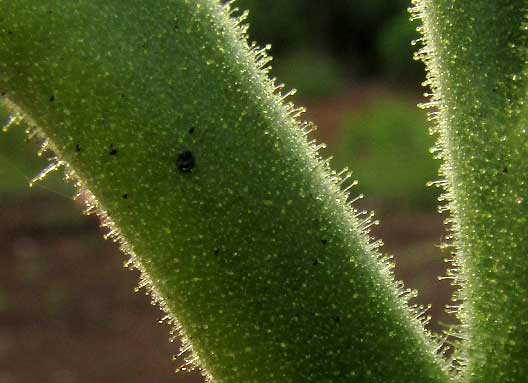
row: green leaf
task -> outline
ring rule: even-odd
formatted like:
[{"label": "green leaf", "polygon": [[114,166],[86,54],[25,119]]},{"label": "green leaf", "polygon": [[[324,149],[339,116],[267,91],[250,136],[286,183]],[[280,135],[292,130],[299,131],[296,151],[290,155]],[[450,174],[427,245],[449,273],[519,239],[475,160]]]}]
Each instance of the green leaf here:
[{"label": "green leaf", "polygon": [[527,220],[528,216],[528,125],[526,95],[528,82],[527,61],[527,30],[528,2],[521,0],[488,1],[484,0],[424,0],[417,2],[416,10],[424,19],[426,47],[421,53],[427,63],[434,95],[430,105],[438,109],[431,115],[437,122],[440,149],[445,162],[442,172],[447,182],[447,197],[452,214],[452,226],[456,236],[455,244],[457,249],[455,264],[457,281],[462,285],[461,296],[463,303],[459,316],[462,321],[461,337],[465,339],[459,357],[466,366],[461,379],[467,382],[485,382],[518,383],[525,382],[528,374],[528,258]]},{"label": "green leaf", "polygon": [[0,87],[10,111],[19,113],[42,134],[81,189],[110,232],[143,275],[142,282],[192,346],[195,362],[219,383],[262,382],[447,382],[443,363],[434,354],[432,345],[414,311],[409,309],[375,243],[371,243],[366,232],[372,222],[345,203],[348,195],[337,186],[342,179],[316,155],[317,147],[307,141],[296,109],[274,91],[274,85],[266,76],[266,53],[247,46],[242,25],[228,15],[230,8],[212,0],[123,1],[119,0],[57,0],[44,2],[0,0]]}]

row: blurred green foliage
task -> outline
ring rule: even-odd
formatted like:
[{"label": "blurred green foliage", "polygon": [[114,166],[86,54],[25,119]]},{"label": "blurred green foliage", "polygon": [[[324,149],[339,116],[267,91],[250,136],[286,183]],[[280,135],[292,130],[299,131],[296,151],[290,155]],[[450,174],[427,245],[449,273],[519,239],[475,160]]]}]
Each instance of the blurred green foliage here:
[{"label": "blurred green foliage", "polygon": [[426,208],[430,209],[437,204],[438,193],[425,186],[427,182],[437,179],[438,164],[426,150],[434,145],[434,139],[429,134],[427,121],[425,112],[421,111],[411,102],[392,100],[382,100],[360,111],[350,114],[345,120],[338,138],[335,159],[335,164],[338,168],[347,166],[354,170],[354,178],[360,181],[359,188],[369,199],[393,205],[398,203],[400,208],[419,209]]},{"label": "blurred green foliage", "polygon": [[[411,2],[407,0],[358,0],[354,1],[344,0],[316,1],[290,0],[286,1],[266,0],[238,0],[237,4],[240,9],[249,9],[250,37],[261,44],[270,43],[274,46],[272,53],[280,58],[293,49],[318,49],[336,58],[360,76],[383,74],[387,69],[391,70],[392,59],[399,70],[411,74],[415,72],[415,67],[409,55],[411,41],[416,35],[406,10]],[[407,63],[407,67],[402,67],[401,62]],[[401,58],[407,56],[407,61]],[[391,47],[390,53],[387,47]]]},{"label": "blurred green foliage", "polygon": [[404,11],[400,15],[396,16],[383,25],[383,27],[377,37],[377,49],[382,65],[381,70],[389,77],[393,79],[401,77],[416,77],[417,74],[422,74],[424,70],[423,62],[413,60],[414,52],[418,49],[410,43],[419,38],[419,34],[416,29],[419,25],[418,21],[410,21],[408,12]]},{"label": "blurred green foliage", "polygon": [[330,56],[320,51],[312,50],[302,50],[294,51],[289,54],[284,56],[281,61],[276,63],[274,73],[281,83],[285,83],[288,90],[294,88],[298,90],[300,98],[304,101],[313,101],[334,95],[346,88],[347,78],[339,62]]}]

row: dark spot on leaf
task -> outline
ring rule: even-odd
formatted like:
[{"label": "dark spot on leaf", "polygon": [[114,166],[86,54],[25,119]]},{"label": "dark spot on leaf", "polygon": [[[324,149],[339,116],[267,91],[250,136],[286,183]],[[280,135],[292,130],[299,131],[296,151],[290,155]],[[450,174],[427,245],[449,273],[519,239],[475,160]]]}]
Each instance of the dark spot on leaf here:
[{"label": "dark spot on leaf", "polygon": [[1,91],[0,94],[0,96],[5,96],[7,93],[5,91]]},{"label": "dark spot on leaf", "polygon": [[214,254],[217,255],[221,252],[220,251],[219,249],[214,249]]},{"label": "dark spot on leaf", "polygon": [[314,265],[312,266],[315,266],[319,265],[319,260],[317,259],[315,259],[312,264]]},{"label": "dark spot on leaf", "polygon": [[55,100],[55,96],[53,95],[52,95],[49,97],[49,101],[52,102],[56,101]]},{"label": "dark spot on leaf", "polygon": [[329,240],[323,239],[322,238],[321,242],[323,245],[327,245],[328,241]]},{"label": "dark spot on leaf", "polygon": [[9,30],[6,32],[10,35],[14,34],[13,33],[13,31]]},{"label": "dark spot on leaf", "polygon": [[117,150],[112,143],[110,146],[110,149],[109,154],[113,156],[117,154]]},{"label": "dark spot on leaf", "polygon": [[177,161],[177,166],[178,170],[184,173],[186,173],[191,172],[194,167],[195,167],[196,163],[194,155],[191,151],[187,150],[178,154]]},{"label": "dark spot on leaf", "polygon": [[80,144],[76,144],[75,146],[75,150],[78,154],[81,150]]},{"label": "dark spot on leaf", "polygon": [[503,173],[508,173],[508,169],[505,165],[503,168]]},{"label": "dark spot on leaf", "polygon": [[189,130],[189,134],[193,134],[195,132],[195,128],[193,127],[192,126]]},{"label": "dark spot on leaf", "polygon": [[128,199],[128,195],[129,194],[125,193],[122,195],[123,199]]},{"label": "dark spot on leaf", "polygon": [[341,319],[339,316],[335,316],[333,319],[336,324],[340,323]]}]

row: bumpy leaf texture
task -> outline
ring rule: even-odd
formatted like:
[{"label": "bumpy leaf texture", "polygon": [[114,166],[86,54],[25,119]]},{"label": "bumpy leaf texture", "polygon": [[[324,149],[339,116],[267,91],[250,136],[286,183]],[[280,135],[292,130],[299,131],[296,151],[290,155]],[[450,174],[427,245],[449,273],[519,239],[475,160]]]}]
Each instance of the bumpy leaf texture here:
[{"label": "bumpy leaf texture", "polygon": [[420,55],[424,57],[430,71],[430,81],[435,94],[430,105],[438,110],[431,115],[437,120],[440,154],[445,160],[443,171],[446,180],[448,205],[451,210],[457,253],[453,275],[462,286],[459,296],[464,302],[459,313],[462,323],[460,335],[465,340],[458,355],[462,365],[466,365],[462,372],[462,380],[468,382],[525,383],[528,375],[528,219],[528,135],[527,92],[528,2],[523,0],[424,0],[417,2],[416,14],[423,17],[426,46]]}]

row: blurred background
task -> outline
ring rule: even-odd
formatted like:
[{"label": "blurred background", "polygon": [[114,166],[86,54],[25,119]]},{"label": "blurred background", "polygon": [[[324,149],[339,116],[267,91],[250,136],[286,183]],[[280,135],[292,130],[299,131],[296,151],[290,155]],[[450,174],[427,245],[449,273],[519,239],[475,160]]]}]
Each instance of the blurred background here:
[{"label": "blurred background", "polygon": [[[419,290],[416,304],[432,304],[430,329],[439,332],[455,320],[444,313],[444,306],[450,303],[451,288],[448,282],[438,280],[438,276],[445,275],[447,253],[439,248],[444,241],[443,217],[436,213],[438,190],[426,186],[426,182],[437,179],[438,162],[427,152],[435,140],[429,135],[425,113],[415,106],[422,101],[423,64],[413,61],[411,41],[417,38],[416,25],[409,21],[408,0],[286,0],[238,0],[238,7],[250,10],[250,40],[272,44],[273,74],[288,86],[299,90],[296,101],[308,107],[307,118],[318,124],[317,138],[328,144],[324,156],[333,155],[334,168],[350,167],[361,184],[352,193],[367,195],[357,207],[375,211],[382,224],[372,232],[385,242],[384,251],[395,256],[397,278],[405,281],[407,287]],[[26,142],[23,130],[15,127],[0,137],[0,383],[33,382],[79,383],[86,382],[201,382],[198,372],[173,372],[185,361],[181,358],[170,360],[178,351],[178,341],[168,342],[168,325],[156,323],[163,315],[142,291],[134,293],[138,273],[123,270],[124,257],[113,243],[103,240],[96,218],[82,216],[80,204],[71,202],[73,191],[61,181],[60,174],[52,175],[30,189],[27,182],[46,166],[46,160],[36,157],[35,144]],[[3,125],[8,116],[0,116]]]}]

